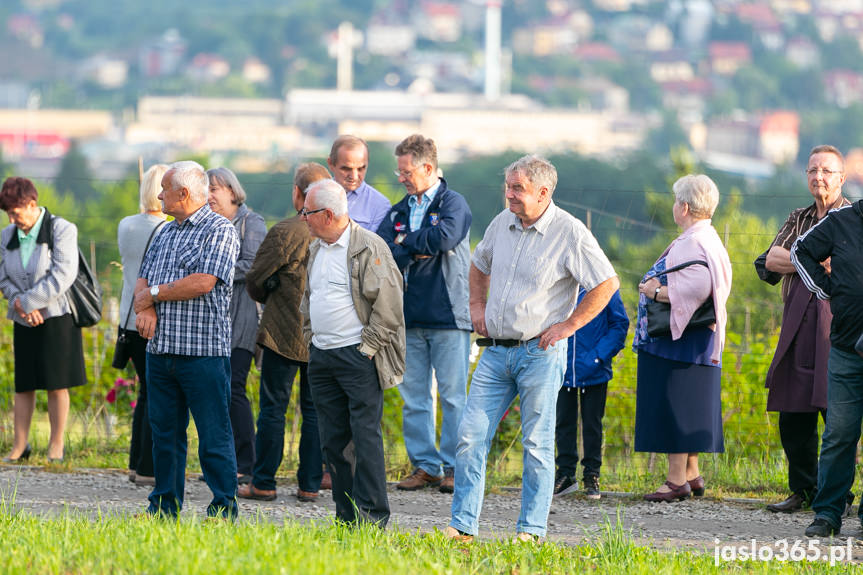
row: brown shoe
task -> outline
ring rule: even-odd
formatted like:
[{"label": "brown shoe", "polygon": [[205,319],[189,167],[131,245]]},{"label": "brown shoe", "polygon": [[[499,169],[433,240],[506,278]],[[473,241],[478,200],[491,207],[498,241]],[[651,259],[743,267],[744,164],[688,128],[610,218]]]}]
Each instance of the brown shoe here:
[{"label": "brown shoe", "polygon": [[328,471],[324,471],[321,482],[320,490],[332,490],[332,481],[330,473]]},{"label": "brown shoe", "polygon": [[276,490],[262,490],[258,489],[251,483],[249,484],[241,485],[238,487],[237,496],[241,498],[265,501],[271,501],[277,498]]},{"label": "brown shoe", "polygon": [[454,476],[451,474],[445,474],[445,475],[439,486],[439,491],[442,493],[454,493]]},{"label": "brown shoe", "polygon": [[410,491],[422,489],[428,487],[433,487],[442,484],[443,476],[433,476],[421,469],[416,469],[413,474],[406,478],[396,485],[396,489]]},{"label": "brown shoe", "polygon": [[466,543],[470,543],[474,540],[474,536],[460,531],[450,526],[447,526],[443,533],[445,538],[450,539],[457,542]]},{"label": "brown shoe", "polygon": [[319,494],[318,492],[309,492],[298,489],[296,495],[300,502],[313,502],[317,501]]},{"label": "brown shoe", "polygon": [[692,492],[690,485],[686,481],[680,485],[676,485],[667,480],[665,484],[670,490],[666,492],[657,491],[650,494],[644,495],[643,499],[652,502],[669,502],[683,500],[689,498]]}]

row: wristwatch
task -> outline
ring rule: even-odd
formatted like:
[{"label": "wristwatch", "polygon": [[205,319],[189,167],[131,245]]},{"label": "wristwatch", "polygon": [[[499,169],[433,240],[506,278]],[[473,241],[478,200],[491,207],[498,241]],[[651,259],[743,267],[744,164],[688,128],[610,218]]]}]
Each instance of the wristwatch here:
[{"label": "wristwatch", "polygon": [[154,285],[156,286],[151,286],[149,289],[150,294],[153,300],[154,301],[158,301],[158,296],[160,291],[158,285]]},{"label": "wristwatch", "polygon": [[[656,288],[654,293],[653,300],[657,302],[657,298],[660,293],[661,289],[661,286]],[[158,290],[157,288],[157,292],[158,294]]]}]

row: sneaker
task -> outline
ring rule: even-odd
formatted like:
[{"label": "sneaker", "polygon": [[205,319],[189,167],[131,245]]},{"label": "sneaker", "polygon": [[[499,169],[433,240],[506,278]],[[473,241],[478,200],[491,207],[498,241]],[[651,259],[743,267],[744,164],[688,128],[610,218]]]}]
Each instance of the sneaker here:
[{"label": "sneaker", "polygon": [[583,479],[584,491],[586,498],[592,500],[598,500],[602,497],[599,488],[598,477],[594,476],[585,476]]},{"label": "sneaker", "polygon": [[808,537],[829,537],[839,533],[839,529],[830,524],[826,519],[816,517],[812,523],[806,528],[805,535]]},{"label": "sneaker", "polygon": [[553,490],[554,497],[558,497],[577,491],[578,487],[577,481],[575,480],[573,476],[564,475],[558,477],[554,485],[554,492]]},{"label": "sneaker", "polygon": [[422,469],[418,468],[409,476],[396,485],[396,489],[411,491],[422,489],[428,487],[434,487],[439,486],[442,482],[444,476],[432,476]]}]

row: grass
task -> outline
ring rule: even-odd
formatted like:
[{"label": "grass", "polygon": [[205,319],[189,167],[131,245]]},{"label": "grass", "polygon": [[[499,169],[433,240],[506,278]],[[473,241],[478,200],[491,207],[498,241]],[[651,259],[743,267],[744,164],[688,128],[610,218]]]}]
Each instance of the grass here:
[{"label": "grass", "polygon": [[0,501],[0,538],[4,549],[0,557],[0,570],[4,573],[274,573],[333,574],[396,573],[463,574],[504,573],[508,574],[593,572],[600,573],[789,573],[826,571],[827,567],[816,564],[740,562],[715,565],[713,554],[678,550],[660,551],[637,545],[619,517],[616,522],[608,521],[598,537],[573,546],[553,544],[519,544],[504,540],[486,540],[462,545],[447,540],[438,532],[428,533],[382,530],[367,526],[352,529],[329,522],[277,525],[257,518],[241,520],[235,524],[208,521],[195,517],[174,521],[101,514],[94,519],[69,510],[51,519],[12,510],[14,502],[3,497]]}]

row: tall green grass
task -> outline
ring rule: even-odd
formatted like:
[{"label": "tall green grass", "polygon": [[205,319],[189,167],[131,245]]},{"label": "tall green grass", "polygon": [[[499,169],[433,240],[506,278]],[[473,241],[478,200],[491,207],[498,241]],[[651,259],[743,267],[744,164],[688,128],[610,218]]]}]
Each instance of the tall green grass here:
[{"label": "tall green grass", "polygon": [[515,543],[505,539],[459,544],[446,540],[439,532],[427,533],[383,530],[368,526],[351,528],[331,523],[277,525],[258,518],[240,520],[234,524],[191,517],[176,521],[99,514],[95,509],[95,518],[68,511],[54,517],[40,517],[13,510],[12,500],[0,499],[0,571],[13,574],[70,573],[210,573],[245,573],[360,574],[397,573],[462,574],[504,573],[508,574],[593,572],[600,573],[641,573],[810,572],[819,565],[785,563],[731,563],[715,566],[712,551],[696,552],[676,550],[662,551],[636,544],[618,516],[616,522],[609,521],[599,536],[574,545]]}]

